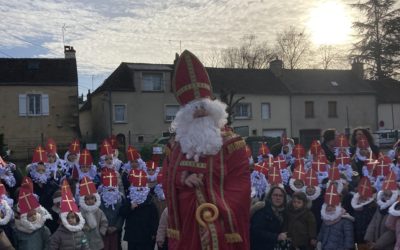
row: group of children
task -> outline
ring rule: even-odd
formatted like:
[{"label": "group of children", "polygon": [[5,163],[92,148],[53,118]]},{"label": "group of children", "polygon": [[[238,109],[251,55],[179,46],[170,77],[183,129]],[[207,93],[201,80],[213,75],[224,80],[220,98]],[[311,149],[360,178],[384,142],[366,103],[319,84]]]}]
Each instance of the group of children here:
[{"label": "group of children", "polygon": [[353,133],[355,144],[351,145],[344,134],[336,135],[334,131],[329,131],[323,142],[313,141],[308,152],[300,144],[294,145],[294,141],[283,136],[280,153],[273,155],[265,143],[260,146],[257,163],[253,163],[250,149],[248,149],[249,162],[252,167],[251,180],[253,205],[263,200],[265,196],[272,187],[278,186],[285,190],[290,201],[286,211],[286,218],[281,230],[283,231],[295,249],[400,249],[400,197],[398,193],[400,176],[400,146],[398,142],[387,155],[377,152],[370,136],[365,131],[361,129],[361,133]]},{"label": "group of children", "polygon": [[[0,158],[0,225],[0,249],[42,250],[47,249],[108,249],[112,250],[121,249],[121,238],[128,242],[128,249],[154,249],[159,217],[165,207],[165,196],[163,192],[161,181],[162,176],[159,172],[158,162],[154,161],[144,162],[136,149],[129,145],[126,155],[128,161],[124,164],[118,157],[118,151],[115,138],[104,139],[101,146],[99,166],[94,165],[90,151],[86,149],[81,150],[79,141],[75,140],[71,143],[63,160],[58,156],[56,143],[52,139],[48,140],[45,147],[39,146],[34,150],[32,163],[27,166],[27,175],[19,182],[16,178],[16,169],[15,165]],[[125,222],[125,233],[122,237],[122,228]],[[11,190],[16,187],[15,195]]]}]

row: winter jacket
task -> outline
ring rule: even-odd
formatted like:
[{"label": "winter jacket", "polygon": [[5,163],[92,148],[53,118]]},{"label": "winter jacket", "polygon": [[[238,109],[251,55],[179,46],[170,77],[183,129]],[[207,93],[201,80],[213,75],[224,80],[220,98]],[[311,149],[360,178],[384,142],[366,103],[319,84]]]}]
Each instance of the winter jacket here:
[{"label": "winter jacket", "polygon": [[122,229],[123,224],[124,220],[120,213],[120,210],[122,206],[123,202],[124,201],[121,201],[114,205],[114,210],[110,205],[108,208],[104,206],[104,205],[103,201],[100,206],[100,208],[104,213],[107,219],[108,223],[108,227],[116,227],[118,231],[121,231]]},{"label": "winter jacket", "polygon": [[283,226],[285,219],[285,215],[283,211],[284,221],[282,221],[275,215],[269,202],[266,202],[264,207],[255,212],[251,219],[250,231],[251,249],[256,250],[274,249],[274,247],[278,241],[278,235],[282,232]]},{"label": "winter jacket", "polygon": [[398,216],[389,215],[385,223],[387,228],[391,230],[395,231],[396,235],[396,243],[394,249],[395,250],[400,250],[400,217]]},{"label": "winter jacket", "polygon": [[121,209],[121,215],[126,218],[125,225],[125,229],[124,240],[129,242],[127,244],[136,243],[148,243],[154,245],[159,221],[158,216],[158,212],[156,207],[152,201],[150,196],[148,196],[145,202],[138,205],[135,209],[131,209],[131,204],[129,200],[127,200]]},{"label": "winter jacket", "polygon": [[385,225],[386,220],[388,216],[387,209],[383,210],[377,209],[367,229],[364,239],[368,242],[375,242],[375,249],[386,250],[393,250],[396,238],[394,231],[388,229]]},{"label": "winter jacket", "polygon": [[310,210],[305,208],[301,209],[297,211],[290,207],[287,212],[287,220],[285,223],[283,231],[287,233],[288,237],[292,240],[293,247],[298,247],[302,249],[312,249],[310,243],[311,239],[316,239],[317,234],[316,229],[316,222],[314,216]]},{"label": "winter jacket", "polygon": [[50,235],[50,230],[45,226],[41,227],[41,228],[36,230],[31,233],[26,233],[21,231],[17,229],[15,229],[14,236],[14,240],[15,248],[18,250],[40,250],[47,249],[49,241]]},{"label": "winter jacket", "polygon": [[373,203],[366,205],[362,207],[362,210],[353,210],[352,216],[355,218],[354,225],[354,237],[355,243],[360,244],[365,243],[364,237],[366,233],[368,226],[372,219],[377,208],[376,204],[373,201]]},{"label": "winter jacket", "polygon": [[90,250],[88,241],[83,231],[73,232],[70,231],[62,225],[60,225],[57,231],[50,237],[50,241],[49,250]]},{"label": "winter jacket", "polygon": [[106,217],[103,211],[99,209],[98,209],[94,212],[94,216],[95,218],[97,223],[97,227],[91,229],[88,223],[88,213],[83,210],[81,212],[86,221],[86,223],[83,230],[89,242],[90,249],[92,250],[96,250],[103,249],[104,247],[103,238],[102,238],[106,233],[108,226],[108,222]]},{"label": "winter jacket", "polygon": [[344,214],[341,219],[336,222],[332,224],[328,224],[324,221],[322,224],[321,229],[318,236],[318,240],[321,244],[323,250],[345,250],[354,248],[353,229],[353,224],[354,218],[347,214]]},{"label": "winter jacket", "polygon": [[161,215],[157,231],[156,237],[156,241],[158,242],[163,241],[161,242],[165,242],[166,238],[167,235],[166,235],[168,224],[168,208],[165,208]]}]

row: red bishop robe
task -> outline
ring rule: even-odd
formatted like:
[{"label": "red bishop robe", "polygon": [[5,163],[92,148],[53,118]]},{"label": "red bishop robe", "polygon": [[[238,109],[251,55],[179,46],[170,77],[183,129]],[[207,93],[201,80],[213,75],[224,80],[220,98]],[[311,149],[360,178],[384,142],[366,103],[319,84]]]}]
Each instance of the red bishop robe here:
[{"label": "red bishop robe", "polygon": [[[201,157],[199,161],[187,160],[177,142],[168,157],[164,162],[164,189],[167,195],[168,213],[168,227],[167,232],[169,249],[176,250],[191,250],[212,249],[229,250],[233,249],[242,250],[250,249],[249,243],[250,199],[250,174],[244,139],[229,131],[222,133],[224,143],[220,151],[216,155]],[[196,219],[196,209],[203,203],[212,203],[218,208],[219,214],[215,221],[200,226]],[[191,188],[183,184],[182,171],[203,175],[202,179],[204,184],[202,188]],[[211,211],[209,208],[204,211]]]}]

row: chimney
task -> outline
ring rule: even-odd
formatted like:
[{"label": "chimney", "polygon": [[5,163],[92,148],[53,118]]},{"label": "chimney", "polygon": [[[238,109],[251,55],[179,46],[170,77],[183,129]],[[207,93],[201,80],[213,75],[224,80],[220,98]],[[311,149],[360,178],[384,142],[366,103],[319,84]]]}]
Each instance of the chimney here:
[{"label": "chimney", "polygon": [[269,67],[273,74],[277,77],[281,77],[283,73],[283,61],[278,59],[277,57],[276,59],[270,62],[270,66]]},{"label": "chimney", "polygon": [[351,66],[353,74],[359,79],[364,79],[364,74],[363,63],[359,60],[361,59],[355,58],[352,63]]},{"label": "chimney", "polygon": [[77,58],[75,56],[75,52],[76,52],[73,47],[74,46],[64,46],[64,49],[65,59],[73,59]]}]

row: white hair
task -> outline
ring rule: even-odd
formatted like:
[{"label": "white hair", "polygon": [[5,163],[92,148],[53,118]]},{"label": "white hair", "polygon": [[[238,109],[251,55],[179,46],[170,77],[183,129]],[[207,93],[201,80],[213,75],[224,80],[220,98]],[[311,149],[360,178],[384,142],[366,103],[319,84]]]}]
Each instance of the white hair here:
[{"label": "white hair", "polygon": [[[207,98],[191,102],[187,104],[179,110],[174,120],[171,125],[171,132],[175,132],[176,134],[175,140],[179,142],[181,147],[182,152],[186,154],[187,159],[193,158],[198,162],[199,157],[205,155],[214,155],[219,151],[223,144],[221,134],[221,130],[227,122],[226,104],[225,104],[218,100],[211,100]],[[203,117],[194,118],[193,115],[195,111],[200,108],[203,108],[207,111],[208,115]]]}]

